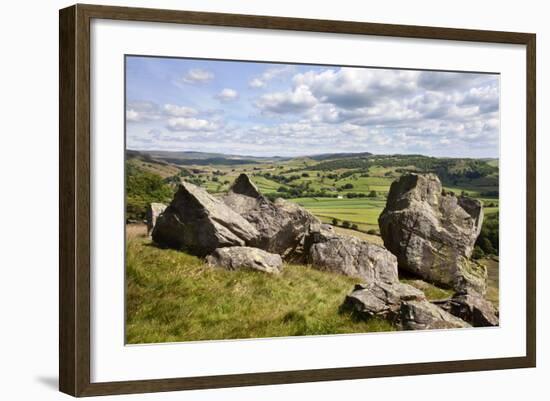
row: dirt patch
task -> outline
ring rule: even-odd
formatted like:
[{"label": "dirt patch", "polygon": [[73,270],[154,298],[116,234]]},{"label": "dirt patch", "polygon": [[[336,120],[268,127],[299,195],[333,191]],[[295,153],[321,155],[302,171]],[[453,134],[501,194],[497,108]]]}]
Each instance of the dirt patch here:
[{"label": "dirt patch", "polygon": [[144,224],[127,224],[126,227],[126,238],[128,239],[143,238],[147,236],[147,226]]}]

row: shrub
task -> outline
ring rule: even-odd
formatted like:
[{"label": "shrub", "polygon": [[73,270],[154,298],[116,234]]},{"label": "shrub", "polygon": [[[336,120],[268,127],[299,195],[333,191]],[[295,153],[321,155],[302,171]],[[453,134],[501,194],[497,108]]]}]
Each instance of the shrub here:
[{"label": "shrub", "polygon": [[377,194],[375,190],[371,190],[368,195],[368,197],[373,198],[377,197]]},{"label": "shrub", "polygon": [[131,164],[126,164],[126,219],[137,220],[141,220],[145,219],[147,205],[152,202],[159,202],[166,203],[170,201],[173,195],[173,191],[168,183],[167,183],[159,176],[155,174],[143,171]]},{"label": "shrub", "polygon": [[489,254],[493,254],[495,253],[495,249],[494,249],[490,240],[488,237],[482,237],[480,241],[479,242],[479,248],[483,250],[484,253]]},{"label": "shrub", "polygon": [[338,219],[334,218],[332,220],[332,225],[337,226],[338,224]]},{"label": "shrub", "polygon": [[499,212],[491,214],[485,217],[480,234],[477,239],[475,244],[479,247],[486,253],[498,255],[499,249]]},{"label": "shrub", "polygon": [[485,255],[484,251],[478,246],[475,246],[473,251],[472,254],[472,258],[475,259],[480,259],[484,257]]},{"label": "shrub", "polygon": [[346,228],[350,228],[351,227],[351,223],[348,221],[343,221],[342,223],[342,227]]}]

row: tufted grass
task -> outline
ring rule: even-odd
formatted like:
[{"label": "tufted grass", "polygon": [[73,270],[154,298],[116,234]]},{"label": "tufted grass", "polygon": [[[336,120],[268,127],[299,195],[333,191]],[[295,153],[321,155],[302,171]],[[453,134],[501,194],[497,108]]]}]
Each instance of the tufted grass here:
[{"label": "tufted grass", "polygon": [[348,314],[339,312],[339,308],[346,294],[350,292],[357,280],[336,274],[314,270],[306,266],[286,265],[281,275],[274,276],[252,271],[242,271],[232,272],[208,267],[201,259],[178,251],[157,248],[147,238],[137,234],[129,237],[127,243],[126,287],[126,342],[130,344],[292,336],[374,332],[396,330],[391,324],[383,320],[358,321]]},{"label": "tufted grass", "polygon": [[[455,292],[451,289],[445,289],[434,285],[422,280],[410,278],[399,278],[402,283],[408,284],[422,291],[425,295],[428,300],[433,301],[443,300],[452,297]],[[401,271],[399,275],[404,275]]]}]

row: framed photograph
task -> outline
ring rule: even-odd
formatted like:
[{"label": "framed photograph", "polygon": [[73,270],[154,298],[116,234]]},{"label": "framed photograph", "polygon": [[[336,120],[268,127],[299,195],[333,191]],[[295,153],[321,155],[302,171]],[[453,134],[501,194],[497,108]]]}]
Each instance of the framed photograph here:
[{"label": "framed photograph", "polygon": [[118,394],[533,367],[536,363],[535,262],[535,34],[86,5],[76,5],[60,11],[60,391],[75,396]]}]

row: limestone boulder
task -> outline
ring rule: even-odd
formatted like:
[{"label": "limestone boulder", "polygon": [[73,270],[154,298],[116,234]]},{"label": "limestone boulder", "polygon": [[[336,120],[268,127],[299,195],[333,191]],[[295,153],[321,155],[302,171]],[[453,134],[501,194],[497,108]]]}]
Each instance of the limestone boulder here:
[{"label": "limestone boulder", "polygon": [[459,318],[454,316],[440,307],[428,301],[422,301],[414,300],[412,301],[405,301],[401,303],[400,314],[400,321],[401,327],[405,330],[447,329],[456,328],[466,328],[471,327],[468,323]]},{"label": "limestone boulder", "polygon": [[282,259],[280,255],[267,252],[257,248],[249,247],[234,246],[234,247],[217,248],[212,254],[207,256],[206,260],[209,265],[214,266],[221,267],[228,270],[243,270],[241,269],[254,270],[274,274],[279,274],[283,268]]},{"label": "limestone boulder", "polygon": [[312,225],[305,244],[308,249],[308,261],[314,269],[338,273],[357,278],[366,283],[382,282],[389,283],[394,283],[398,281],[397,257],[384,248],[375,244],[350,236],[335,233],[322,225]]},{"label": "limestone boulder", "polygon": [[233,246],[255,246],[259,238],[259,233],[254,226],[220,200],[209,194],[204,189],[187,182],[182,181],[171,203],[162,214],[158,217],[152,233],[152,238],[154,242],[162,246],[185,250],[192,254],[203,256],[211,253],[217,248]]},{"label": "limestone boulder", "polygon": [[380,282],[375,282],[368,284],[357,284],[352,292],[346,296],[341,308],[353,312],[358,316],[366,320],[375,316],[382,317],[394,322],[398,323],[401,304],[404,301],[427,301],[423,292],[409,285],[397,282],[391,284]]},{"label": "limestone boulder", "polygon": [[480,232],[483,219],[483,209],[481,203],[477,200],[465,197],[459,197],[443,192],[441,182],[435,174],[405,174],[392,183],[385,208],[379,218],[380,231],[386,248],[397,256],[399,268],[412,273],[430,282],[452,288],[458,291],[472,289],[484,295],[486,289],[487,275],[486,269],[470,259],[477,238]]},{"label": "limestone boulder", "polygon": [[443,308],[453,315],[458,317],[475,327],[499,326],[499,316],[498,311],[491,302],[487,300],[482,296],[471,289],[469,292],[459,293],[455,294],[451,299],[442,303],[441,306]]},{"label": "limestone boulder", "polygon": [[320,223],[319,220],[306,210],[297,204],[281,199],[277,199],[273,202],[262,195],[246,174],[241,174],[233,184],[228,194],[223,198],[223,202],[230,208],[239,214],[256,229],[259,234],[256,246],[266,251],[279,254],[287,261],[300,262],[305,261],[304,243],[310,224]]},{"label": "limestone boulder", "polygon": [[148,235],[151,235],[153,229],[159,216],[162,214],[167,207],[167,205],[162,203],[150,203],[147,208],[146,215],[147,227],[147,231]]}]

